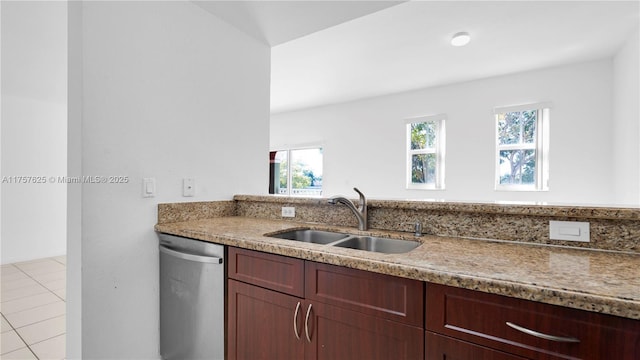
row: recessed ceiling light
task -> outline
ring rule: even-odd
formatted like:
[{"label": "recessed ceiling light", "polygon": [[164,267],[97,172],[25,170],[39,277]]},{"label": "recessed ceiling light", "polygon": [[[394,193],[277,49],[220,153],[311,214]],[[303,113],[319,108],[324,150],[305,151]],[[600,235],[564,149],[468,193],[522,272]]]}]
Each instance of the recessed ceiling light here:
[{"label": "recessed ceiling light", "polygon": [[470,36],[468,32],[460,32],[453,35],[453,36],[451,40],[451,45],[459,47],[468,44],[470,40]]}]

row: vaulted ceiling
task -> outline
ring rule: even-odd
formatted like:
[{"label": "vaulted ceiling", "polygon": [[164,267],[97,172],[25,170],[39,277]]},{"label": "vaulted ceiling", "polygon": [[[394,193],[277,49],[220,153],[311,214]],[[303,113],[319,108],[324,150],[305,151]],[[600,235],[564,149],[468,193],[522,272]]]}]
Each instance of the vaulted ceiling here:
[{"label": "vaulted ceiling", "polygon": [[[612,57],[633,32],[639,31],[639,1],[411,1],[407,2],[353,1],[265,1],[196,2],[200,6],[252,36],[272,46],[271,112],[287,111],[430,87],[443,85],[567,64]],[[452,34],[465,30],[471,34],[471,42],[465,47],[452,47],[449,42]]]}]

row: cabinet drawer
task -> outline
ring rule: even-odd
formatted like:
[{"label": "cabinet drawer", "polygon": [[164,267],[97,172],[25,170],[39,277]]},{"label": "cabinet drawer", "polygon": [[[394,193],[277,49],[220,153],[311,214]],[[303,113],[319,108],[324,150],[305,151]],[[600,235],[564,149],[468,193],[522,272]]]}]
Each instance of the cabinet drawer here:
[{"label": "cabinet drawer", "polygon": [[264,253],[255,251],[229,247],[228,276],[230,278],[295,296],[304,297],[304,262],[303,260],[277,255]]},{"label": "cabinet drawer", "polygon": [[[532,359],[640,359],[640,321],[534,302],[474,291],[427,283],[426,309],[426,329],[428,330]],[[537,336],[526,332],[530,330],[537,332]],[[554,337],[550,339],[541,333]]]},{"label": "cabinet drawer", "polygon": [[305,284],[306,288],[305,293],[307,299],[315,300],[332,305],[423,328],[424,314],[424,282],[365,271],[307,261],[305,267],[306,277]]},{"label": "cabinet drawer", "polygon": [[425,338],[426,360],[438,359],[443,360],[466,360],[470,359],[477,360],[527,360],[525,358],[484,347],[467,342],[436,334],[426,331]]}]

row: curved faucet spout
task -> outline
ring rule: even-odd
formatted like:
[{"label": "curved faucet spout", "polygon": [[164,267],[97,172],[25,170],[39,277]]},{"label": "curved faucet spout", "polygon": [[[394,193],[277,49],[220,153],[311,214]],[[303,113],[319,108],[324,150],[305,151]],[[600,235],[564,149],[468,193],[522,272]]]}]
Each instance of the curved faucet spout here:
[{"label": "curved faucet spout", "polygon": [[352,211],[357,218],[359,226],[358,227],[359,230],[368,230],[367,212],[367,208],[366,199],[363,193],[354,187],[354,189],[359,195],[359,205],[357,208],[352,201],[344,197],[340,196],[335,196],[328,199],[328,204],[335,205],[340,203],[346,206]]}]

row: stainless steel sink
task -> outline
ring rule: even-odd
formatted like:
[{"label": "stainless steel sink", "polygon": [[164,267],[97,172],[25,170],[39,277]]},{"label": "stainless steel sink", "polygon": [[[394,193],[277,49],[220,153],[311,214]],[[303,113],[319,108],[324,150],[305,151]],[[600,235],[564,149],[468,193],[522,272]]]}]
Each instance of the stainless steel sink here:
[{"label": "stainless steel sink", "polygon": [[305,229],[306,230],[297,230],[289,231],[268,236],[272,237],[291,240],[311,243],[324,244],[328,244],[348,237],[347,234],[325,231]]},{"label": "stainless steel sink", "polygon": [[414,241],[383,238],[367,236],[353,236],[341,241],[338,241],[331,245],[338,247],[340,247],[391,254],[389,253],[404,253],[412,250],[420,245],[421,243]]},{"label": "stainless steel sink", "polygon": [[361,236],[329,231],[305,229],[299,230],[294,230],[273,234],[265,234],[265,236],[296,241],[326,245],[375,252],[391,254],[404,253],[412,250],[422,243],[414,241],[384,238],[369,236]]}]

